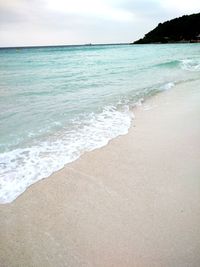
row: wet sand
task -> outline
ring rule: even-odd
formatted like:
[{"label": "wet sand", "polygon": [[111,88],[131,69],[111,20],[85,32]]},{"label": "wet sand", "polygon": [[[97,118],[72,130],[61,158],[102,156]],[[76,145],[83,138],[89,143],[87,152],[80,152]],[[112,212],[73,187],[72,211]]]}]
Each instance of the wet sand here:
[{"label": "wet sand", "polygon": [[0,266],[11,267],[65,266],[74,267],[85,266],[120,267],[124,266],[139,267],[159,267],[163,266],[176,267],[200,267],[200,132],[200,84],[193,82],[188,82],[185,86],[179,85],[174,89],[162,93],[151,98],[135,110],[135,118],[128,134],[112,140],[107,146],[85,154],[78,160],[68,165],[60,171],[32,186],[12,203],[0,206]]}]

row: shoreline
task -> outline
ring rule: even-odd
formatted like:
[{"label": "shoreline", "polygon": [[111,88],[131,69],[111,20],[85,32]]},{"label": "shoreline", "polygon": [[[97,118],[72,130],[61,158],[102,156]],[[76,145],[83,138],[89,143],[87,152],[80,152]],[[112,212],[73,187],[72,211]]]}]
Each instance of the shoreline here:
[{"label": "shoreline", "polygon": [[1,218],[0,225],[2,229],[0,251],[0,262],[2,266],[171,266],[198,266],[200,261],[199,251],[200,247],[200,210],[199,206],[200,198],[199,180],[200,172],[199,168],[200,164],[199,138],[200,130],[199,120],[200,110],[199,104],[200,96],[200,89],[197,81],[175,86],[173,89],[165,91],[150,98],[134,111],[135,116],[128,134],[114,138],[105,146],[86,153],[75,161],[66,165],[63,169],[32,185],[12,203],[0,205]]}]

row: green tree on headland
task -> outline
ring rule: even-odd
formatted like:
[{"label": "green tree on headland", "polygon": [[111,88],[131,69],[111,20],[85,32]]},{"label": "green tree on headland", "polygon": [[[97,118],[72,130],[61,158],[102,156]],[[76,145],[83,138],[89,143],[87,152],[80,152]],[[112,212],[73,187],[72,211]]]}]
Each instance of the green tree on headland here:
[{"label": "green tree on headland", "polygon": [[190,42],[200,42],[200,13],[197,14],[187,15],[167,21],[163,23],[159,23],[157,27],[145,35],[144,38],[138,40],[133,43],[136,44],[157,43]]}]

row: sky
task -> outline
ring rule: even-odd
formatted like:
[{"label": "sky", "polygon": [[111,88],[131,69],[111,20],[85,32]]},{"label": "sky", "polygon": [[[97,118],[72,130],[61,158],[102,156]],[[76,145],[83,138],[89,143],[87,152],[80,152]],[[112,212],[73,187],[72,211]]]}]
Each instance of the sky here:
[{"label": "sky", "polygon": [[200,0],[0,0],[0,47],[12,46],[58,45],[73,44],[102,43],[128,43],[143,37],[144,34],[156,27],[158,23],[180,16],[200,12]]}]

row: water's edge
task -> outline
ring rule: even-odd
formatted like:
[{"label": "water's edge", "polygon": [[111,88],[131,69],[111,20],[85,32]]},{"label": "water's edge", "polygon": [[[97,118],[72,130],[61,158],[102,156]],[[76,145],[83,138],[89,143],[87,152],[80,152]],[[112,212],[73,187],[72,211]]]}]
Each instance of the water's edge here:
[{"label": "water's edge", "polygon": [[162,95],[166,90],[171,90],[175,85],[176,84],[169,82],[171,83],[168,83],[164,86],[162,86],[162,90],[157,91],[150,95],[140,99],[129,107],[130,120],[128,122],[127,128],[126,130],[121,132],[109,139],[104,142],[100,145],[98,145],[90,149],[85,150],[84,152],[79,154],[78,156],[73,159],[69,160],[68,162],[62,163],[62,166],[61,166],[47,175],[42,177],[38,177],[37,181],[35,180],[24,188],[24,190],[22,190],[15,195],[12,194],[11,198],[10,199],[6,199],[6,201],[2,201],[1,200],[0,205],[4,205],[12,203],[14,201],[25,193],[27,189],[36,183],[42,180],[47,179],[58,172],[61,171],[71,163],[76,161],[86,154],[92,151],[100,149],[106,146],[115,139],[121,136],[127,135],[128,134],[130,129],[134,126],[135,110],[136,112],[139,106],[140,108],[145,105],[148,104],[148,100],[149,101],[157,95],[160,94]]}]

